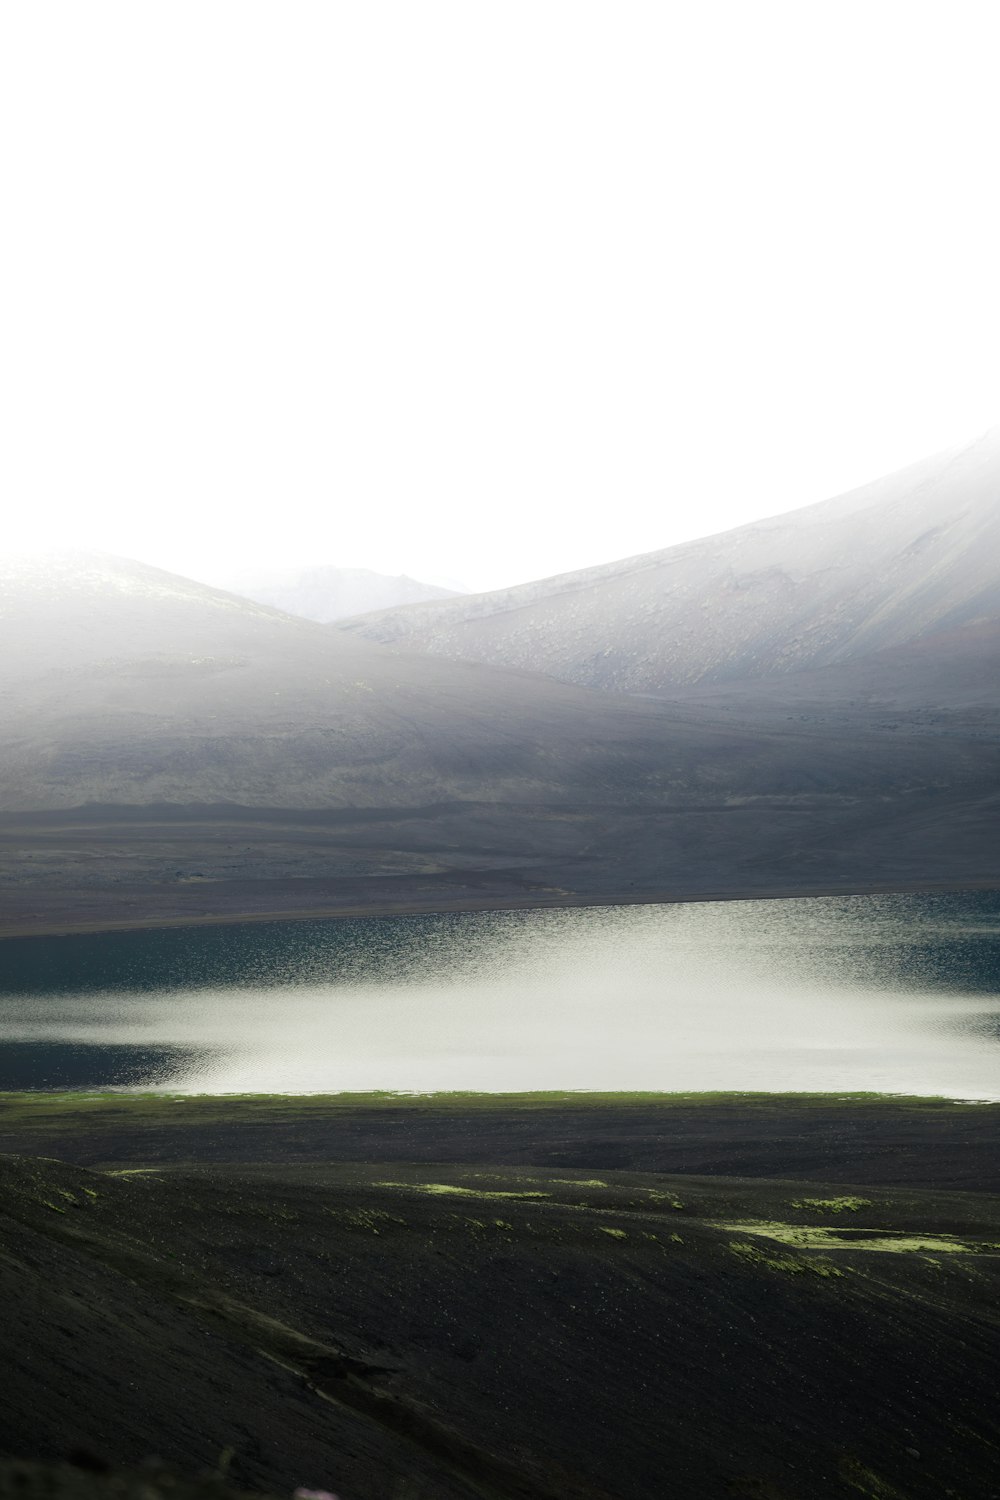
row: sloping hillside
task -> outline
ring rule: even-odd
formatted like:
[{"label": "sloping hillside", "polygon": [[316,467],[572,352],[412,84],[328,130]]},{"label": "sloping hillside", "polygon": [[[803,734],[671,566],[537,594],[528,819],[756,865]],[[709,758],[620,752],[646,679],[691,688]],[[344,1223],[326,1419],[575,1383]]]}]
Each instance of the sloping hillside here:
[{"label": "sloping hillside", "polygon": [[490,799],[546,793],[622,793],[656,772],[658,734],[642,731],[643,715],[628,717],[591,695],[487,668],[402,658],[379,647],[125,559],[77,554],[5,566],[0,578],[0,808],[60,808],[90,803],[222,803],[305,808],[408,805],[466,796]]},{"label": "sloping hillside", "polygon": [[700,684],[670,692],[669,699],[677,713],[685,708],[710,716],[721,711],[760,724],[820,722],[846,730],[863,724],[913,732],[997,738],[1000,733],[1000,619],[988,619],[829,666],[718,685]]},{"label": "sloping hillside", "polygon": [[[704,1099],[677,1111],[673,1100],[564,1100],[555,1110],[530,1097],[500,1098],[483,1117],[454,1096],[438,1101],[277,1100],[117,1102],[109,1149],[126,1152],[130,1167],[95,1171],[44,1158],[0,1157],[4,1246],[0,1275],[7,1335],[0,1348],[0,1452],[53,1462],[82,1447],[99,1461],[136,1466],[156,1454],[189,1475],[223,1466],[240,1486],[288,1495],[299,1484],[331,1486],[346,1500],[438,1497],[442,1500],[841,1500],[854,1495],[921,1500],[992,1495],[996,1468],[1000,1212],[989,1191],[924,1188],[920,1176],[941,1177],[941,1156],[965,1174],[970,1159],[943,1122],[996,1140],[995,1110],[884,1104],[872,1137],[863,1130],[875,1109],[861,1101]],[[90,1100],[56,1101],[72,1151],[90,1131]],[[720,1164],[668,1175],[641,1162],[679,1149]],[[874,1174],[844,1184],[839,1147],[857,1160],[859,1138]],[[788,1170],[805,1143],[831,1163],[831,1174]],[[761,1175],[737,1178],[724,1163],[751,1155]],[[350,1160],[377,1140],[387,1154]],[[901,1165],[904,1188],[885,1186]]]},{"label": "sloping hillside", "polygon": [[999,428],[973,444],[944,453],[839,498],[692,543],[508,590],[390,611],[352,621],[343,628],[370,640],[428,654],[535,670],[569,682],[626,692],[665,692],[677,687],[751,680],[840,663],[1000,616],[1000,432]]}]

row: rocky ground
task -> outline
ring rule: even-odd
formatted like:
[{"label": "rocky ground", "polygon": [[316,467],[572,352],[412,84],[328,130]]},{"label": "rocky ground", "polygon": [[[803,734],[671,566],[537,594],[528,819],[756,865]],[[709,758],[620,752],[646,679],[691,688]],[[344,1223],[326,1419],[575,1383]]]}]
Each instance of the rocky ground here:
[{"label": "rocky ground", "polygon": [[99,1465],[133,1467],[156,1458],[182,1478],[220,1471],[235,1486],[287,1495],[301,1485],[356,1500],[450,1497],[759,1497],[764,1500],[867,1495],[882,1500],[991,1497],[997,1488],[1000,1253],[999,1107],[855,1098],[680,1098],[198,1099],[8,1095],[0,1112],[3,1246],[0,1291],[6,1310],[0,1450],[18,1459],[56,1464],[82,1449]]}]

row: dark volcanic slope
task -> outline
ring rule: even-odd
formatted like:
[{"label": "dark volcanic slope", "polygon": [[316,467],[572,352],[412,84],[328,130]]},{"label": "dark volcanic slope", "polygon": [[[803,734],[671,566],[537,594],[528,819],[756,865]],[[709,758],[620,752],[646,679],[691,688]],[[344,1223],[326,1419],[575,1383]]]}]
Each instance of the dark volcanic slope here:
[{"label": "dark volcanic slope", "polygon": [[297,1484],[334,1489],[345,1500],[472,1500],[731,1500],[828,1500],[857,1494],[924,1500],[991,1495],[1000,1430],[992,1397],[998,1381],[999,1208],[989,1195],[781,1181],[491,1166],[335,1165],[181,1169],[111,1175],[36,1159],[0,1160],[4,1252],[0,1277],[7,1326],[0,1356],[0,1451],[53,1461],[80,1444],[119,1465],[156,1454],[186,1472],[213,1467],[227,1449],[235,1482],[287,1494]]},{"label": "dark volcanic slope", "polygon": [[839,498],[700,541],[495,593],[386,611],[343,626],[371,640],[437,655],[541,671],[568,682],[627,692],[663,692],[680,686],[749,680],[837,663],[1000,616],[1000,434],[998,428],[976,443],[942,454]]}]

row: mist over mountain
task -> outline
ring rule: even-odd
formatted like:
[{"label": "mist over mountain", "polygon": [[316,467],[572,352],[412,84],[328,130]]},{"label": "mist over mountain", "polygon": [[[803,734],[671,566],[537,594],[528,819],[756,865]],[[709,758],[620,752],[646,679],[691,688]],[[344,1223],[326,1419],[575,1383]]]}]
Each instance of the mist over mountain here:
[{"label": "mist over mountain", "polygon": [[240,571],[213,579],[215,585],[241,596],[320,623],[328,623],[358,614],[431,600],[457,597],[458,591],[422,582],[405,575],[391,576],[368,569],[350,568],[323,565],[309,568],[258,569]]},{"label": "mist over mountain", "polygon": [[778,674],[721,685],[704,684],[672,691],[668,698],[678,710],[683,704],[700,712],[766,723],[783,716],[787,722],[839,725],[845,732],[866,721],[899,731],[997,736],[1000,731],[1000,620],[988,619],[841,663],[790,674]]},{"label": "mist over mountain", "polygon": [[746,682],[844,663],[1000,618],[1000,428],[974,443],[940,454],[843,496],[699,541],[498,592],[402,608],[348,622],[342,627],[369,640],[432,655],[537,671],[576,684],[628,693],[662,693],[691,687]]},{"label": "mist over mountain", "polygon": [[636,722],[594,696],[529,676],[417,657],[410,660],[367,642],[127,559],[76,553],[0,565],[0,709],[0,808],[57,808],[87,803],[218,802],[304,808],[399,804],[466,795],[500,799],[516,785],[521,793],[626,787],[656,770]]},{"label": "mist over mountain", "polygon": [[[497,596],[432,604],[334,629],[124,558],[80,553],[0,564],[0,882],[4,930],[309,911],[434,908],[983,883],[1000,881],[1000,769],[994,668],[1000,658],[993,603],[998,554],[988,546],[997,513],[982,447],[953,460],[959,499],[949,513],[941,461],[931,461],[921,486],[891,482],[778,522],[626,564],[516,590],[531,633],[563,661],[574,638],[558,627],[571,617],[615,636],[614,590],[650,590],[659,610],[621,612],[629,629],[641,618],[662,659],[686,660],[689,686],[640,677],[645,691],[627,696],[492,663],[448,660],[366,639],[371,622],[493,607]],[[740,536],[754,556],[797,548],[824,586],[823,624],[793,654],[791,613],[753,607],[754,644],[700,609],[694,576],[729,580]],[[661,638],[656,621],[681,610],[675,593],[655,593],[672,557],[687,585],[688,634]],[[868,536],[882,569],[851,550],[847,536]],[[506,608],[467,621],[508,626],[518,611]],[[591,658],[620,690],[609,647]],[[779,654],[764,652],[767,622]]]}]

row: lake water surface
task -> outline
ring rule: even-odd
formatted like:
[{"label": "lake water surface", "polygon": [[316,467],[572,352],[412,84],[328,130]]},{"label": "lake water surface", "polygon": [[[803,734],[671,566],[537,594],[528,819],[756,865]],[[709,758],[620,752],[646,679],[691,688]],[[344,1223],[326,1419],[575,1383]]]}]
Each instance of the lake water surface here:
[{"label": "lake water surface", "polygon": [[183,1092],[396,1090],[876,1090],[1000,1099],[1000,892],[954,895],[832,898],[234,925],[0,942],[0,1088],[151,1087]]}]

